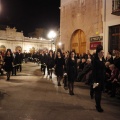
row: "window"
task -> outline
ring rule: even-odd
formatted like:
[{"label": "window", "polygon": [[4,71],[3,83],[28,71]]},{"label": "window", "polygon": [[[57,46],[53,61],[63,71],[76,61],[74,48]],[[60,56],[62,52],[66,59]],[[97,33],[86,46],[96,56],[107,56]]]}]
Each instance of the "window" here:
[{"label": "window", "polygon": [[115,25],[117,26],[113,26],[109,27],[109,50],[111,50],[115,49],[120,50],[120,25]]},{"label": "window", "polygon": [[117,15],[119,15],[120,17],[120,0],[113,0],[112,3],[112,14]]}]

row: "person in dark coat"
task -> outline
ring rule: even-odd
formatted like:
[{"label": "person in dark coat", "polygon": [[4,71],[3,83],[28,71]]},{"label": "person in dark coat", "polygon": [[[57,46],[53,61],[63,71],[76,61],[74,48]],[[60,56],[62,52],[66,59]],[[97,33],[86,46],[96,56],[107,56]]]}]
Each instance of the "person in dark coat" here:
[{"label": "person in dark coat", "polygon": [[60,83],[63,76],[64,68],[65,62],[63,57],[61,51],[57,51],[57,54],[55,60],[55,73],[57,77],[58,85],[58,86],[62,86],[61,85]]},{"label": "person in dark coat", "polygon": [[19,68],[21,73],[22,69],[22,65],[23,59],[23,55],[19,49],[17,53],[16,51],[15,60],[15,65],[17,65],[17,72],[18,70]]},{"label": "person in dark coat", "polygon": [[21,50],[19,50],[18,55],[19,53],[18,60],[18,61],[20,72],[22,71],[22,67],[23,57],[23,53],[22,55]]},{"label": "person in dark coat", "polygon": [[45,53],[44,63],[46,64],[47,71],[47,75],[49,75],[49,69],[47,63],[48,63],[49,55],[48,50],[46,50]]},{"label": "person in dark coat", "polygon": [[93,77],[94,83],[98,83],[96,84],[99,85],[94,88],[95,94],[96,109],[98,112],[103,112],[103,110],[101,106],[101,101],[102,93],[104,86],[105,72],[105,63],[103,55],[103,49],[102,45],[98,45],[96,48],[96,52],[95,56],[93,60]]},{"label": "person in dark coat", "polygon": [[3,69],[2,71],[3,65],[3,58],[1,52],[0,53],[0,72],[2,76],[3,74]]},{"label": "person in dark coat", "polygon": [[41,65],[41,70],[43,73],[43,75],[45,75],[46,65],[46,57],[44,51],[42,51],[42,53],[40,57]]},{"label": "person in dark coat", "polygon": [[115,97],[116,93],[117,84],[118,80],[119,71],[118,68],[116,68],[114,64],[110,64],[112,65],[109,65],[109,67],[111,71],[111,75],[109,79],[108,80],[108,85],[107,83],[109,90],[111,90],[111,96],[109,97]]},{"label": "person in dark coat", "polygon": [[69,52],[67,52],[69,51],[65,52],[65,57],[64,58],[65,62],[64,71],[63,80],[65,90],[66,89],[68,89],[68,82],[67,69],[67,63],[69,56]]},{"label": "person in dark coat", "polygon": [[114,64],[118,69],[120,72],[120,52],[118,51],[115,52],[115,57],[113,61]]},{"label": "person in dark coat", "polygon": [[113,57],[111,52],[108,52],[106,58],[106,62],[110,62],[110,64],[113,64]]},{"label": "person in dark coat", "polygon": [[13,57],[12,53],[10,49],[7,49],[6,54],[5,52],[4,64],[4,68],[7,73],[7,80],[11,79],[10,78],[10,76],[13,66]]},{"label": "person in dark coat", "polygon": [[83,70],[78,73],[77,77],[77,81],[82,81],[82,80],[86,73],[87,74],[91,69],[92,71],[92,66],[91,59],[87,59],[86,64],[83,69]]},{"label": "person in dark coat", "polygon": [[74,89],[74,81],[76,80],[77,74],[77,59],[75,57],[75,52],[72,51],[69,56],[67,63],[67,68],[68,82],[69,94],[72,95],[74,95],[74,91],[73,93]]},{"label": "person in dark coat", "polygon": [[54,66],[55,63],[53,51],[50,51],[48,57],[47,61],[47,65],[48,75],[51,75],[49,76],[51,80],[52,78],[52,71],[54,70],[52,70]]},{"label": "person in dark coat", "polygon": [[84,58],[82,58],[79,64],[79,71],[82,71],[84,68],[86,64],[86,59]]}]

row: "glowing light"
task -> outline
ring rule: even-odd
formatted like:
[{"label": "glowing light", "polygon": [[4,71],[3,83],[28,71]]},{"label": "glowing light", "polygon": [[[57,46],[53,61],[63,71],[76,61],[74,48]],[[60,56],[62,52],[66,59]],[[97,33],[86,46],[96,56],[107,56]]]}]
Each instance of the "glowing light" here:
[{"label": "glowing light", "polygon": [[54,31],[50,31],[48,34],[48,38],[52,39],[56,37],[56,33]]},{"label": "glowing light", "polygon": [[25,52],[30,52],[30,49],[33,47],[31,45],[27,45],[25,49],[27,51]]},{"label": "glowing light", "polygon": [[59,42],[58,45],[61,46],[62,44],[63,43]]}]

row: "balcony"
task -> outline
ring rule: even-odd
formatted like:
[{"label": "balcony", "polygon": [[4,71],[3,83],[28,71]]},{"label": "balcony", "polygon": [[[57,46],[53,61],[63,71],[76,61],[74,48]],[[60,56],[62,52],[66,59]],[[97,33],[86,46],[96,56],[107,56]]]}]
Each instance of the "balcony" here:
[{"label": "balcony", "polygon": [[111,14],[115,15],[120,16],[120,0],[113,0],[112,3],[112,13]]}]

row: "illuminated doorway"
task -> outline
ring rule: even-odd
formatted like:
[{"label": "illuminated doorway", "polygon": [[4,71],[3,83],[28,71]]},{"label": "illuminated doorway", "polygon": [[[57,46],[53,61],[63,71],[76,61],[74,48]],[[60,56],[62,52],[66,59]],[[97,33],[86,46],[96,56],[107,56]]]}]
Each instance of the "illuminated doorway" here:
[{"label": "illuminated doorway", "polygon": [[19,46],[18,45],[15,49],[16,53],[18,51],[22,51],[22,48]]},{"label": "illuminated doorway", "polygon": [[31,48],[30,48],[29,52],[33,54],[34,52],[35,54],[35,48],[33,47]]},{"label": "illuminated doorway", "polygon": [[86,41],[84,32],[82,30],[78,29],[79,30],[74,31],[71,38],[71,50],[75,50],[75,52],[79,54],[86,53]]},{"label": "illuminated doorway", "polygon": [[0,51],[6,52],[4,51],[6,51],[6,47],[3,45],[0,46]]}]

